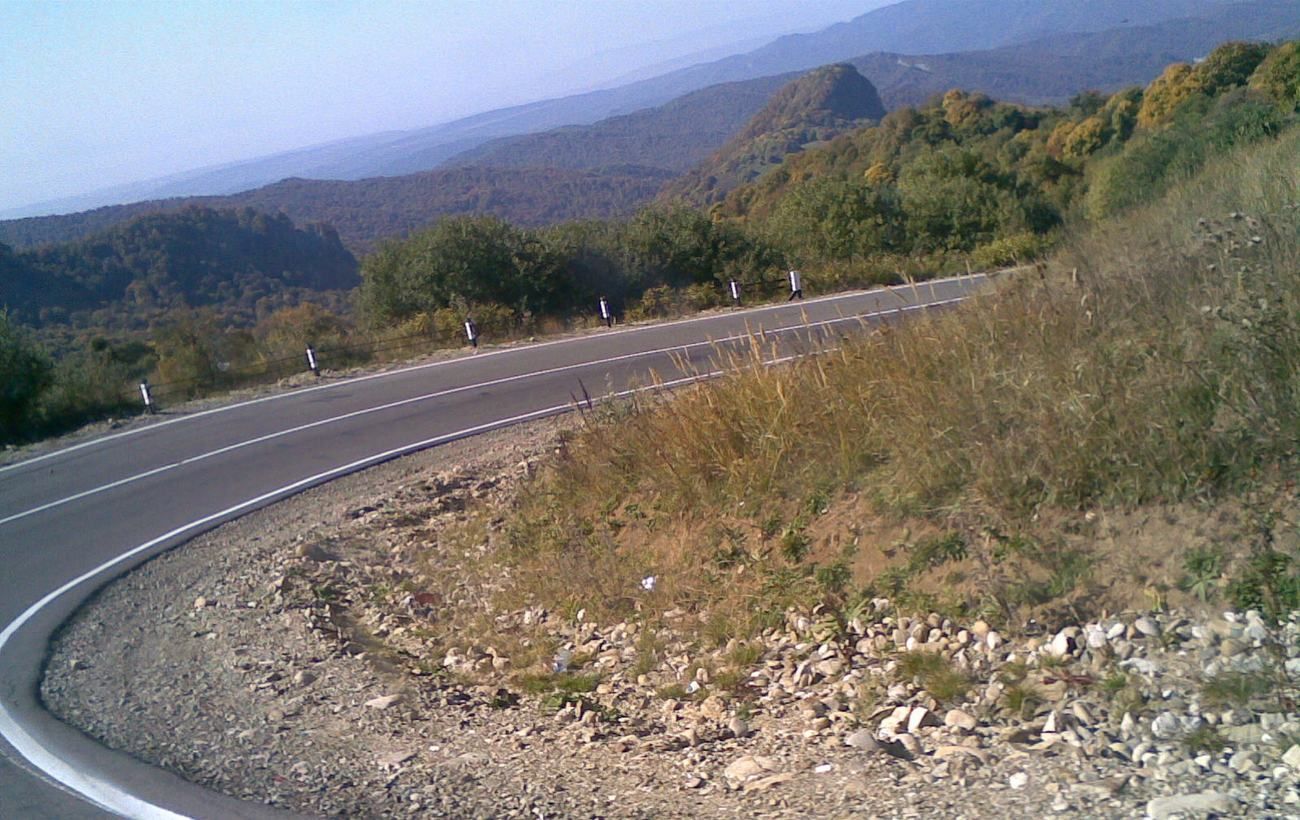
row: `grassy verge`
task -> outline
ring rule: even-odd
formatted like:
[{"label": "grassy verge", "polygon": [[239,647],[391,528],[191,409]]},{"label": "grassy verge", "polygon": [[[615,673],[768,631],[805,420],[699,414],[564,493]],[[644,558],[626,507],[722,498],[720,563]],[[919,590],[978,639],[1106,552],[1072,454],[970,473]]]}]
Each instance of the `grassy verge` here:
[{"label": "grassy verge", "polygon": [[1055,542],[1044,523],[1096,506],[1127,507],[1245,492],[1294,469],[1300,414],[1300,131],[1222,160],[1156,203],[1068,239],[1055,259],[962,310],[890,328],[794,366],[764,367],[759,350],[741,373],[662,402],[648,400],[610,409],[565,446],[551,468],[527,490],[506,524],[507,536],[495,556],[514,568],[504,604],[534,603],[603,618],[651,618],[675,608],[698,614],[699,633],[721,643],[781,619],[786,606],[822,603],[842,623],[865,591],[880,591],[881,574],[866,588],[846,568],[864,548],[879,549],[856,520],[820,525],[854,498],[853,514],[906,524],[902,584],[965,560],[990,577],[1019,561],[1003,585],[1003,608],[1066,594],[1089,574],[1090,555]]}]

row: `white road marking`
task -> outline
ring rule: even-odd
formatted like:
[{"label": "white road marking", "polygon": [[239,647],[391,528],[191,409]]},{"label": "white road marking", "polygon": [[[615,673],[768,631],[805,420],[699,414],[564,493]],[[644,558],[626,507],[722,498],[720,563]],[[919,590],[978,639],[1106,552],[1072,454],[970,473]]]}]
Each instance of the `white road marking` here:
[{"label": "white road marking", "polygon": [[[561,372],[619,362],[631,359],[689,350],[693,348],[718,345],[749,338],[750,334],[738,334],[718,339],[672,346],[510,376],[442,390],[330,417],[228,445],[129,476],[15,513],[0,519],[2,525],[168,471],[250,446],[311,429],[361,416],[459,393]],[[870,319],[903,311],[941,306],[965,300],[965,296],[956,298],[816,322],[784,326],[763,331],[770,334]]]},{"label": "white road marking", "polygon": [[[401,456],[489,430],[572,411],[573,405],[565,404],[479,425],[395,448],[310,476],[183,525],[127,551],[70,580],[33,603],[0,632],[0,658],[12,637],[41,610],[53,601],[82,584],[125,564],[137,556],[174,539],[193,535],[264,505],[325,482]],[[184,820],[185,816],[137,797],[100,776],[80,770],[61,759],[22,727],[0,699],[0,735],[26,760],[46,776],[99,808],[125,816],[145,820]],[[713,371],[644,387],[628,389],[602,397],[601,401],[653,390],[665,389],[722,375],[726,371]],[[904,308],[795,327],[815,327],[963,301],[965,296],[925,305],[910,305]],[[776,361],[790,361],[798,356],[787,356]],[[675,346],[667,350],[681,349],[685,346]]]},{"label": "white road marking", "polygon": [[[183,525],[134,548],[72,579],[31,605],[0,633],[0,658],[12,636],[48,604],[78,586],[127,562],[144,552],[177,538],[196,535],[208,527],[249,512],[264,504],[284,498],[311,487],[401,456],[490,430],[564,413],[573,410],[572,404],[565,404],[479,425],[399,447],[308,477]],[[4,703],[0,700],[0,735],[31,764],[47,776],[100,808],[129,817],[147,820],[174,820],[185,816],[140,799],[104,779],[74,768],[44,746],[18,723]],[[718,370],[658,384],[614,393],[599,400],[624,397],[635,393],[667,388],[720,375],[723,371]]]},{"label": "white road marking", "polygon": [[[99,437],[6,465],[0,465],[0,473],[36,463],[65,454],[159,428],[253,405],[388,377],[466,362],[472,358],[465,356],[344,379],[338,381],[230,404],[155,422],[147,425]],[[608,336],[653,331],[661,328],[707,321],[719,318],[718,313],[644,326],[629,327],[520,346],[505,347],[476,354],[471,360],[476,360],[541,348],[581,342]],[[873,293],[896,295],[894,287],[886,286],[878,289],[851,291],[807,300],[801,304],[816,304],[829,301],[850,299]],[[778,303],[723,315],[727,316],[759,314],[789,308],[789,303]],[[928,281],[933,294],[933,285],[957,281],[970,281],[987,278],[988,274],[978,273]],[[911,284],[910,289],[915,290],[917,286]]]}]

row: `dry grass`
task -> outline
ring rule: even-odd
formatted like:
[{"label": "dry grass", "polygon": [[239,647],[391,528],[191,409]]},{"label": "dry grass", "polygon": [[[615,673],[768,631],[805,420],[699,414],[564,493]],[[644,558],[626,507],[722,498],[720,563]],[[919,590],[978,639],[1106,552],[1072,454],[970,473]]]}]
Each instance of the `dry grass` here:
[{"label": "dry grass", "polygon": [[[567,445],[555,465],[527,491],[509,522],[508,560],[518,568],[516,595],[552,606],[586,606],[599,615],[620,617],[684,606],[722,612],[738,636],[766,624],[787,605],[826,597],[805,549],[782,548],[779,533],[798,534],[826,499],[847,491],[863,493],[881,515],[964,520],[970,530],[1022,531],[1041,511],[1105,504],[1130,505],[1232,490],[1258,474],[1292,463],[1300,431],[1300,137],[1294,131],[1280,141],[1223,161],[1158,204],[1073,238],[1053,261],[958,310],[895,326],[788,367],[769,367],[757,342],[739,374],[662,401],[649,399],[612,409]],[[643,576],[659,579],[653,591],[639,589]]]}]

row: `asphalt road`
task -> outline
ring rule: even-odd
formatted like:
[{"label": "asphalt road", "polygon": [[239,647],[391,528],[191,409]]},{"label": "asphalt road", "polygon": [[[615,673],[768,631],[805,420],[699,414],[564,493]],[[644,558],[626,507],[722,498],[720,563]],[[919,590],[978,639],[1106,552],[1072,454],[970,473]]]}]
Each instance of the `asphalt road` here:
[{"label": "asphalt road", "polygon": [[718,348],[741,344],[748,333],[766,332],[777,355],[795,355],[868,323],[898,319],[925,305],[949,305],[986,280],[978,276],[885,291],[846,294],[650,326],[604,331],[569,339],[496,350],[378,375],[337,381],[193,415],[179,416],[0,468],[0,650],[0,818],[81,818],[114,813],[138,817],[271,817],[264,807],[233,801],[102,747],[54,719],[40,706],[36,692],[49,636],[96,588],[153,555],[246,512],[335,477],[425,447],[497,427],[568,410],[584,391],[594,399],[660,382],[674,383],[716,370]]}]

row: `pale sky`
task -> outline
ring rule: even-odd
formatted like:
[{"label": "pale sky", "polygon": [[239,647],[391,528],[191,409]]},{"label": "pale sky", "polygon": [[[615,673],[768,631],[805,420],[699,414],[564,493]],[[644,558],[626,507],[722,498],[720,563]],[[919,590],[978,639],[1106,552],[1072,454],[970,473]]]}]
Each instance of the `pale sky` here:
[{"label": "pale sky", "polygon": [[576,92],[628,71],[707,48],[786,33],[816,30],[885,4],[891,0],[239,0],[0,0],[0,210],[130,182],[380,131],[423,127],[484,110]]}]

